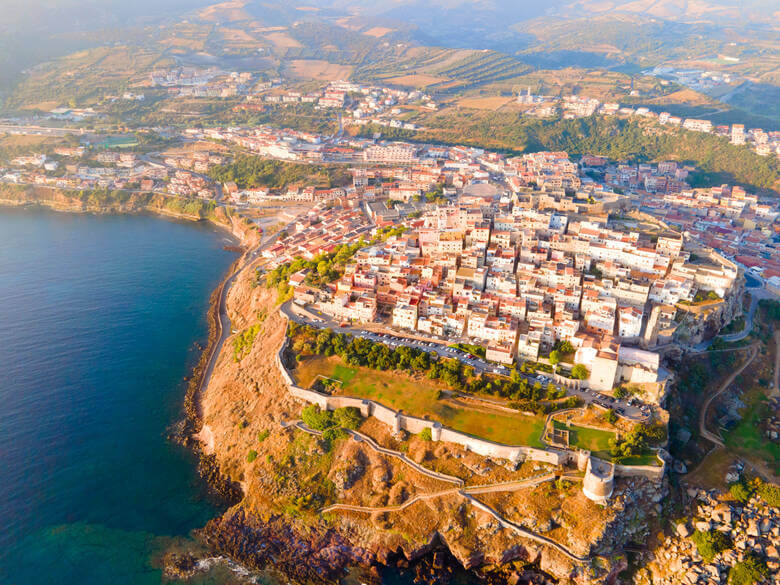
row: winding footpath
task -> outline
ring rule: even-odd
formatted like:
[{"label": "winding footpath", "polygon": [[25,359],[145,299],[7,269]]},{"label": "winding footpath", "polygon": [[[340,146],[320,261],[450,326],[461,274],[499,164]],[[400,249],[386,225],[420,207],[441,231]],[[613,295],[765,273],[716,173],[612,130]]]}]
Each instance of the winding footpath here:
[{"label": "winding footpath", "polygon": [[[374,451],[384,455],[398,459],[420,473],[434,479],[462,486],[466,483],[460,478],[428,469],[407,457],[404,453],[380,446],[374,439],[358,431],[349,429],[343,429],[349,434],[358,442],[364,442]],[[321,436],[323,432],[310,428],[301,421],[291,421],[286,423],[281,423],[283,428],[287,428],[293,426],[307,433],[317,436]]]},{"label": "winding footpath", "polygon": [[718,390],[707,399],[702,408],[699,421],[699,430],[701,435],[719,447],[726,446],[721,437],[716,434],[709,431],[706,427],[707,415],[711,403],[719,396],[728,389],[733,382],[755,358],[758,354],[758,347],[756,343],[742,348],[736,348],[729,351],[739,351],[745,349],[751,350],[749,356],[742,365],[727,378],[722,384]]},{"label": "winding footpath", "polygon": [[[561,544],[549,538],[531,531],[505,518],[491,507],[474,497],[475,495],[519,490],[528,487],[533,487],[555,479],[557,474],[549,473],[521,480],[465,487],[462,479],[432,471],[407,458],[405,454],[379,446],[373,439],[357,431],[347,430],[353,438],[364,442],[371,448],[378,452],[398,459],[429,477],[458,484],[459,487],[428,494],[417,494],[402,504],[395,506],[378,507],[343,504],[334,504],[321,509],[321,514],[338,511],[365,513],[399,512],[418,502],[454,495],[461,496],[475,507],[490,515],[504,528],[510,530],[523,537],[555,549],[568,558],[579,563],[587,562],[590,557],[577,555]],[[283,428],[295,427],[312,435],[321,436],[322,432],[308,427],[301,421],[281,422]],[[567,479],[574,480],[579,478],[567,477]]]}]

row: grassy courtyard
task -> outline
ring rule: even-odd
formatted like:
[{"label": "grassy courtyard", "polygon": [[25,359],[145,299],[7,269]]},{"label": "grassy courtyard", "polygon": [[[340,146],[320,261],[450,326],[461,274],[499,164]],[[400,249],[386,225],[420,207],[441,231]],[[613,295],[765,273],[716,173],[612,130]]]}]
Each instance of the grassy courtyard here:
[{"label": "grassy courtyard", "polygon": [[342,386],[335,391],[340,394],[370,399],[397,410],[401,410],[410,415],[435,420],[452,429],[504,444],[543,447],[540,438],[544,423],[544,417],[510,413],[486,408],[472,408],[451,400],[440,398],[442,387],[439,383],[423,378],[411,377],[396,371],[383,371],[366,368],[346,366],[339,357],[307,356],[298,365],[293,375],[301,386],[310,387],[317,377],[321,376],[340,381]]},{"label": "grassy courtyard", "polygon": [[554,420],[553,422],[555,429],[569,430],[569,440],[570,446],[588,450],[598,457],[602,458],[609,459],[610,455],[609,441],[616,435],[613,432],[605,430],[596,429],[574,425],[568,426],[562,422]]}]

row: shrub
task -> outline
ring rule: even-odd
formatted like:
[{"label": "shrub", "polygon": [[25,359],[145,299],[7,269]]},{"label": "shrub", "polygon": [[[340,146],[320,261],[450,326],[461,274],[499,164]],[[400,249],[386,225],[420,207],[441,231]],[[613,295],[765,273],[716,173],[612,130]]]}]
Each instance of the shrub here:
[{"label": "shrub", "polygon": [[348,437],[346,433],[341,427],[332,426],[324,430],[323,433],[322,438],[329,443],[331,443],[339,439]]},{"label": "shrub", "polygon": [[737,501],[742,503],[746,503],[750,499],[751,495],[751,491],[743,482],[739,482],[731,485],[729,489],[731,496]]},{"label": "shrub", "polygon": [[619,386],[614,389],[613,393],[614,397],[618,399],[622,399],[626,397],[629,393],[627,389],[623,386]]},{"label": "shrub", "polygon": [[752,585],[761,581],[769,575],[769,571],[765,562],[752,552],[748,552],[742,561],[737,563],[730,569],[728,581],[729,585]]},{"label": "shrub", "polygon": [[758,485],[757,491],[758,495],[769,505],[773,507],[780,507],[780,486],[768,483],[762,482]]},{"label": "shrub", "polygon": [[358,408],[352,407],[337,408],[333,413],[336,424],[341,427],[354,430],[362,423],[362,417]]},{"label": "shrub", "polygon": [[257,451],[253,450],[249,450],[246,459],[248,463],[252,463],[257,457],[258,455]]},{"label": "shrub", "polygon": [[427,427],[423,429],[422,430],[419,434],[420,439],[424,441],[431,441],[432,439],[432,433],[430,428],[428,427]]},{"label": "shrub", "polygon": [[705,532],[697,530],[692,536],[692,540],[696,546],[699,553],[706,563],[711,562],[717,554],[726,550],[731,546],[730,539],[723,533],[712,529]]},{"label": "shrub", "polygon": [[258,442],[262,442],[266,439],[267,439],[271,432],[267,429],[258,433]]},{"label": "shrub", "polygon": [[617,421],[618,417],[614,410],[610,409],[606,411],[605,416],[605,420],[609,423],[614,425]]},{"label": "shrub", "polygon": [[348,435],[346,433],[342,428],[335,426],[330,426],[323,431],[321,442],[322,447],[326,451],[330,451],[335,441],[339,439],[344,438]]}]

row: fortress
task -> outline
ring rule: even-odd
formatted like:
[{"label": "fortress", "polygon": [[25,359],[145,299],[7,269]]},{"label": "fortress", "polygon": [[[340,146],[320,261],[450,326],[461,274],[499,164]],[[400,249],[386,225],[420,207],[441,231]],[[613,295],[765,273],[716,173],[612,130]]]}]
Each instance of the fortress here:
[{"label": "fortress", "polygon": [[585,473],[583,484],[583,495],[596,502],[606,504],[613,491],[615,475],[626,476],[642,476],[659,482],[665,472],[665,462],[659,457],[661,466],[630,466],[616,465],[593,456],[589,451],[568,449],[538,448],[524,446],[500,444],[450,429],[437,422],[411,416],[387,407],[374,401],[355,397],[327,395],[316,391],[299,387],[285,367],[282,358],[288,342],[287,338],[277,353],[277,365],[290,394],[300,401],[318,406],[324,410],[352,407],[358,409],[363,417],[374,417],[397,433],[403,430],[416,435],[426,428],[430,429],[432,440],[447,442],[459,445],[465,449],[483,456],[507,460],[516,464],[529,459],[557,466],[572,464]]}]

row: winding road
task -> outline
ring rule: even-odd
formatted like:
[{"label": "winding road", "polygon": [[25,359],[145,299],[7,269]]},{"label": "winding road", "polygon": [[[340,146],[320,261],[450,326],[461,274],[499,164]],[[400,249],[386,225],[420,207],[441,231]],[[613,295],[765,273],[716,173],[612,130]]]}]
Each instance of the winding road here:
[{"label": "winding road", "polygon": [[205,369],[198,388],[198,394],[202,395],[210,380],[225,341],[231,334],[231,323],[227,313],[226,301],[228,293],[238,274],[257,261],[259,253],[266,247],[274,242],[280,233],[295,221],[295,217],[285,227],[269,235],[264,235],[254,249],[247,250],[239,260],[239,264],[223,282],[218,290],[218,310],[216,322],[217,335],[215,343],[212,345]]}]

